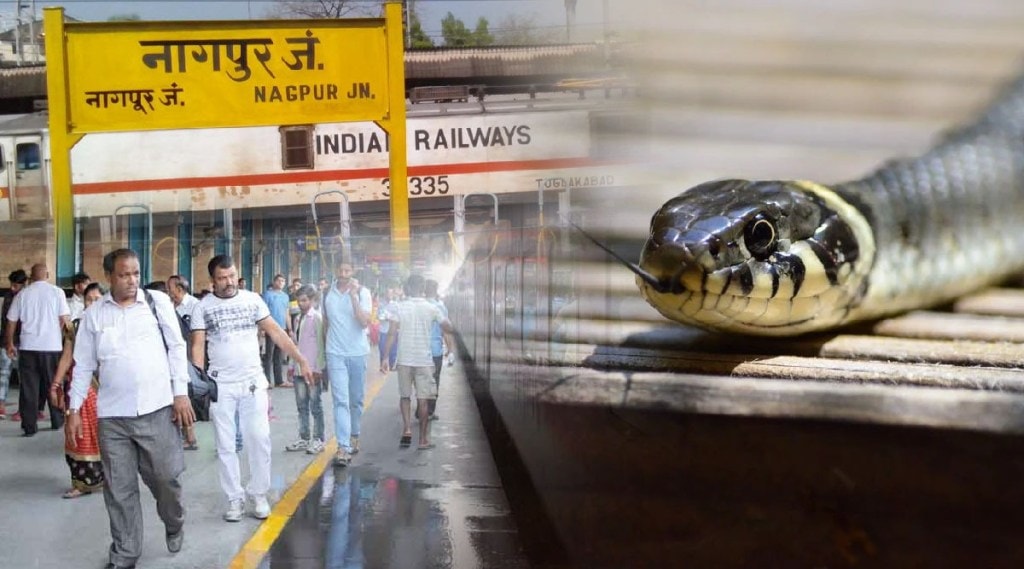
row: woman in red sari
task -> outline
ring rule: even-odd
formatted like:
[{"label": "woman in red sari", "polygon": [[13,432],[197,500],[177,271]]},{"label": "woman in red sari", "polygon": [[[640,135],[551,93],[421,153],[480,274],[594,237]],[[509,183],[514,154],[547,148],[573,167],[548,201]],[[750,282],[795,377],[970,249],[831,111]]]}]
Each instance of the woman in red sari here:
[{"label": "woman in red sari", "polygon": [[[72,487],[62,495],[65,499],[77,498],[101,489],[105,479],[99,452],[97,402],[97,381],[95,375],[87,396],[80,410],[84,435],[75,442],[74,437],[65,436],[65,450],[66,460],[70,468]],[[79,322],[76,318],[71,326],[65,328],[63,332],[63,349],[50,391],[51,405],[64,410],[68,404],[75,337]],[[95,301],[101,298],[102,294],[98,283],[92,283],[84,290],[84,302],[86,309]]]}]

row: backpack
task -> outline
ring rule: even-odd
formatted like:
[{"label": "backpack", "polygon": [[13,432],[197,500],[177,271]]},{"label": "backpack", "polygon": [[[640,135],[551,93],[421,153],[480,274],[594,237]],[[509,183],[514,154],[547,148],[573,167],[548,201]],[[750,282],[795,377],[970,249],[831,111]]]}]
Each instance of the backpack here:
[{"label": "backpack", "polygon": [[[216,402],[218,394],[217,384],[205,371],[194,364],[191,359],[191,344],[189,340],[191,331],[191,315],[181,316],[175,311],[181,333],[186,345],[189,377],[188,393],[197,421],[209,421],[209,407],[211,402]],[[151,310],[159,325],[160,320],[152,296],[148,290],[144,290],[144,295]],[[160,331],[166,350],[168,346],[161,330]]]}]

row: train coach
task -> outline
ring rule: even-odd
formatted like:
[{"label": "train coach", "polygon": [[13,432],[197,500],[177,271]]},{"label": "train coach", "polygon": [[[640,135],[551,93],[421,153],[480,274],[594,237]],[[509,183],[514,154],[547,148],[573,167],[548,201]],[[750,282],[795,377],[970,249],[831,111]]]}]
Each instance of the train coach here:
[{"label": "train coach", "polygon": [[[335,237],[351,230],[353,243],[362,236],[379,247],[362,256],[385,255],[390,184],[388,177],[389,138],[372,122],[362,122],[89,134],[76,144],[71,154],[77,266],[99,274],[100,252],[124,244],[143,252],[143,276],[200,273],[207,257],[202,247],[237,255],[248,278],[281,272],[315,278],[322,269],[321,243],[308,243],[313,233]],[[477,200],[488,212],[500,202],[505,212],[543,223],[545,209],[568,208],[569,200],[556,198],[576,190],[631,185],[627,153],[616,149],[618,136],[634,131],[640,123],[620,98],[583,100],[569,95],[536,98],[494,97],[485,102],[413,105],[408,120],[408,182],[414,239],[418,225],[429,225],[433,231],[452,231],[467,195],[488,194],[493,200]],[[42,235],[48,252],[53,250],[52,203],[49,179],[49,141],[45,112],[0,119],[0,227],[0,246],[10,253],[0,261],[0,275],[37,259]]]}]

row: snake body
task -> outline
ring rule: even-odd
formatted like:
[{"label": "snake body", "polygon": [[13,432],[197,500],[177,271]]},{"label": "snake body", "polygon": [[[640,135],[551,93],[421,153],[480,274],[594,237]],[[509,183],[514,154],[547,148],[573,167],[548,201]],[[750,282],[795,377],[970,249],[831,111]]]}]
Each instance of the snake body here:
[{"label": "snake body", "polygon": [[763,181],[725,180],[701,184],[671,199],[655,213],[637,270],[637,283],[647,301],[666,317],[684,323],[721,331],[763,335],[792,335],[829,329],[853,322],[943,303],[1024,270],[1024,79],[1016,80],[976,121],[952,132],[919,157],[889,161],[864,178],[828,186],[806,181]]}]

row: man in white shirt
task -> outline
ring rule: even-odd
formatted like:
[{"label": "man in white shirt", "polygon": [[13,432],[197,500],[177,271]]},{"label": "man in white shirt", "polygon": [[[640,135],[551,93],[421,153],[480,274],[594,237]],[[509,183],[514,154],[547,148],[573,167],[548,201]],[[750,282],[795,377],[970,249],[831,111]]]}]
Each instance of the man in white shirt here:
[{"label": "man in white shirt", "polygon": [[[23,436],[33,437],[38,429],[38,414],[48,402],[47,396],[62,350],[62,326],[69,324],[69,310],[64,292],[46,281],[49,275],[46,264],[38,263],[32,266],[30,273],[31,284],[14,297],[7,315],[8,324],[5,340],[8,357],[12,359],[17,355],[20,382],[19,407]],[[55,431],[63,426],[63,413],[50,405],[51,426]],[[17,349],[14,345],[14,329],[20,322],[20,344]]]},{"label": "man in white shirt", "polygon": [[[398,342],[397,366],[400,396],[400,409],[403,421],[403,432],[399,445],[408,446],[411,442],[411,399],[414,386],[417,399],[417,413],[419,421],[419,450],[425,450],[433,447],[429,440],[429,399],[436,399],[437,393],[433,376],[434,364],[431,349],[431,328],[436,321],[445,333],[452,333],[453,329],[449,321],[438,307],[425,298],[425,280],[421,275],[413,274],[408,278],[405,286],[407,298],[397,304],[389,316],[392,333],[388,337],[386,349],[390,350],[394,342]],[[382,364],[386,372],[388,362]]]},{"label": "man in white shirt", "polygon": [[101,458],[106,478],[104,498],[110,522],[112,541],[107,569],[133,568],[142,551],[143,523],[138,484],[140,474],[154,496],[158,513],[165,526],[166,545],[171,553],[179,552],[183,538],[184,511],[178,478],[185,468],[178,427],[192,425],[194,414],[187,394],[188,376],[185,346],[170,299],[160,291],[149,291],[154,304],[149,303],[140,285],[140,269],[137,254],[129,249],[119,249],[105,255],[103,262],[104,272],[110,283],[110,292],[83,312],[73,352],[75,361],[65,435],[71,442],[81,437],[83,423],[78,411],[87,395],[92,376],[98,370],[99,382],[97,410]]},{"label": "man in white shirt", "polygon": [[69,318],[72,322],[80,317],[85,308],[84,297],[84,292],[86,288],[92,281],[89,275],[83,272],[79,272],[72,277],[72,296],[67,299],[70,312]]},{"label": "man in white shirt", "polygon": [[[192,314],[195,307],[199,304],[199,300],[190,293],[190,283],[183,275],[170,275],[166,282],[168,294],[174,305],[176,313],[185,325],[181,332],[185,335],[188,356],[191,360],[190,337]],[[194,428],[188,428],[183,431],[186,450],[199,450]]]},{"label": "man in white shirt", "polygon": [[[266,493],[270,490],[271,446],[268,410],[268,381],[263,369],[259,351],[258,331],[262,330],[268,339],[294,359],[300,366],[301,375],[310,386],[313,382],[313,373],[309,364],[283,329],[271,316],[267,305],[258,294],[237,288],[237,273],[230,255],[218,255],[209,262],[208,269],[213,285],[213,293],[205,296],[193,312],[191,345],[194,363],[203,369],[207,345],[209,350],[209,374],[218,382],[218,400],[210,405],[210,416],[214,425],[219,465],[219,480],[229,503],[224,519],[230,522],[240,521],[244,513],[246,494],[252,499],[251,514],[258,519],[266,519],[271,512]],[[250,477],[246,489],[242,487],[238,456],[236,452],[236,409],[248,453]]]},{"label": "man in white shirt", "polygon": [[199,300],[194,296],[190,294],[190,283],[186,278],[180,275],[171,275],[167,280],[168,293],[173,303],[178,316],[185,320],[191,325],[192,312],[195,306],[199,304]]}]

